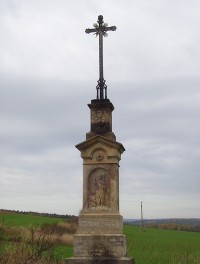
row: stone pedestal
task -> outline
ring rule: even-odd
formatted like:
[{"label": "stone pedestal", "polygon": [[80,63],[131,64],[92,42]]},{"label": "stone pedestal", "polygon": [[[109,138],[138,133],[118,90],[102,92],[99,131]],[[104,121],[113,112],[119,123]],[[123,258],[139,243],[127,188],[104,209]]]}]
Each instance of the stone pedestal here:
[{"label": "stone pedestal", "polygon": [[86,140],[76,146],[81,153],[83,161],[83,207],[79,217],[77,234],[74,236],[73,249],[73,257],[65,260],[65,264],[108,264],[116,263],[119,264],[123,263],[129,264],[133,264],[133,259],[127,257],[126,236],[123,235],[123,219],[119,212],[119,162],[122,154],[125,149],[121,143],[117,142],[114,134],[112,131],[112,112],[114,108],[108,99],[103,100],[92,100],[89,106],[91,113],[91,131],[86,134]]},{"label": "stone pedestal", "polygon": [[81,257],[79,258],[73,257],[69,259],[67,259],[65,260],[65,264],[133,264],[133,259],[131,258],[124,257],[120,258],[108,257]]}]

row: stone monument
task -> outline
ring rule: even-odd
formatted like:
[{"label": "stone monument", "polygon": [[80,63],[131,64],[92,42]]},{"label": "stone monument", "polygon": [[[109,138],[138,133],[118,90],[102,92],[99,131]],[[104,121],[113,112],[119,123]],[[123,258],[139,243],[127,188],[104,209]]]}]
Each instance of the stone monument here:
[{"label": "stone monument", "polygon": [[112,112],[114,109],[113,105],[107,97],[107,87],[103,75],[103,36],[107,35],[106,31],[116,31],[116,26],[109,27],[103,21],[103,16],[100,15],[93,29],[86,29],[86,33],[94,32],[95,35],[99,36],[99,78],[97,87],[97,97],[91,101],[88,105],[90,109],[91,125],[90,131],[86,135],[86,140],[75,147],[81,152],[81,156],[83,160],[83,207],[79,216],[78,229],[73,242],[73,257],[65,260],[65,264],[122,264],[133,264],[133,259],[127,257],[127,253],[126,238],[123,234],[123,219],[119,212],[119,162],[122,154],[125,149],[122,144],[116,141],[115,135],[112,131]]}]

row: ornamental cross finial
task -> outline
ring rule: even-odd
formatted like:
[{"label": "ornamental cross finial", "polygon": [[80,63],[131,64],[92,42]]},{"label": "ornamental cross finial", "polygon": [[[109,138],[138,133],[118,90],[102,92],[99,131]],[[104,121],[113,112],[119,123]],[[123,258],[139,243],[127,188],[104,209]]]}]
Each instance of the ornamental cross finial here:
[{"label": "ornamental cross finial", "polygon": [[105,32],[110,31],[114,31],[116,30],[116,26],[114,26],[108,27],[108,24],[103,22],[103,16],[99,14],[97,23],[95,23],[93,24],[94,28],[85,30],[86,33],[90,33],[93,32],[97,37],[99,34],[99,76],[98,85],[96,86],[97,90],[97,99],[103,100],[101,99],[107,99],[107,88],[103,75],[103,35],[105,38],[108,34]]}]

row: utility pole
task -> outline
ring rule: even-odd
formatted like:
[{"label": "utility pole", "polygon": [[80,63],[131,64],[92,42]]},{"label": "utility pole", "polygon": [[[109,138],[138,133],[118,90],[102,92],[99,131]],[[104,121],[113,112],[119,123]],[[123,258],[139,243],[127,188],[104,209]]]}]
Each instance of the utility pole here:
[{"label": "utility pole", "polygon": [[143,212],[142,201],[141,203],[141,228],[143,232]]}]

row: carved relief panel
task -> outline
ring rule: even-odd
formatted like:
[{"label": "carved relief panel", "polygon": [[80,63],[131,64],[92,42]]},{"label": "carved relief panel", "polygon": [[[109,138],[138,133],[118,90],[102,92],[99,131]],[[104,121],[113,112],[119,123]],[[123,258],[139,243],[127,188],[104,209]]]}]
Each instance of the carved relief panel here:
[{"label": "carved relief panel", "polygon": [[91,121],[92,123],[103,122],[108,122],[112,121],[110,119],[111,117],[109,111],[104,110],[100,109],[102,110],[92,110],[91,115]]},{"label": "carved relief panel", "polygon": [[110,207],[110,178],[107,171],[103,168],[96,168],[89,174],[88,179],[88,198],[87,196],[88,202],[88,207],[93,208],[106,208]]},{"label": "carved relief panel", "polygon": [[109,110],[103,109],[92,109],[91,112],[91,131],[98,133],[100,133],[111,132],[112,128],[111,127],[111,112]]}]

